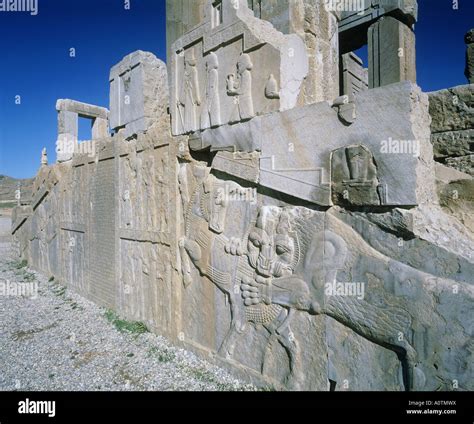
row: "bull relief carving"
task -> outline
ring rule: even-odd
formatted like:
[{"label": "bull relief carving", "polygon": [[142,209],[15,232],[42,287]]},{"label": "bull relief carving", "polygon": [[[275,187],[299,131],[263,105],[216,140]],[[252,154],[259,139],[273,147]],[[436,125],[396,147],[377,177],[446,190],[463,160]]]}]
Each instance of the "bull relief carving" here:
[{"label": "bull relief carving", "polygon": [[[225,230],[228,222],[236,217],[235,204],[227,199],[229,193],[246,190],[233,182],[217,180],[205,167],[196,167],[194,173],[198,184],[187,207],[186,234],[180,242],[184,283],[187,287],[192,281],[191,263],[229,298],[231,325],[218,351],[220,356],[231,359],[251,326],[267,333],[268,341],[261,363],[261,373],[266,374],[266,360],[274,343],[279,343],[288,354],[288,371],[284,384],[296,390],[304,380],[299,342],[291,329],[291,323],[296,311],[306,312],[312,315],[327,315],[368,340],[395,352],[400,357],[406,390],[423,383],[423,373],[417,367],[418,355],[409,338],[415,326],[413,316],[402,304],[399,298],[382,287],[377,288],[379,298],[375,302],[326,294],[325,287],[329,284],[337,284],[338,272],[348,268],[349,248],[342,236],[324,227],[324,214],[313,212],[304,208],[265,206],[260,207],[254,221],[240,234],[227,235]],[[370,153],[362,145],[342,150],[348,173],[342,182],[376,190],[375,170]],[[404,334],[398,340],[393,334]]]}]

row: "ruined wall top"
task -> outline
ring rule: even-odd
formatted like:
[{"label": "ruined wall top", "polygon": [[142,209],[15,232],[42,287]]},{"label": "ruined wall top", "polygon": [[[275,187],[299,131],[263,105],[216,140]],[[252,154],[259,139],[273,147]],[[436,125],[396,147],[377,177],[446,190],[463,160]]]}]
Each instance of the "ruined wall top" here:
[{"label": "ruined wall top", "polygon": [[174,134],[182,134],[219,126],[228,123],[234,123],[250,119],[257,115],[273,111],[290,109],[298,104],[300,90],[309,68],[304,42],[296,35],[285,35],[278,31],[269,23],[255,17],[246,0],[224,0],[216,2],[209,0],[206,5],[203,22],[174,42],[171,48],[171,111]]}]

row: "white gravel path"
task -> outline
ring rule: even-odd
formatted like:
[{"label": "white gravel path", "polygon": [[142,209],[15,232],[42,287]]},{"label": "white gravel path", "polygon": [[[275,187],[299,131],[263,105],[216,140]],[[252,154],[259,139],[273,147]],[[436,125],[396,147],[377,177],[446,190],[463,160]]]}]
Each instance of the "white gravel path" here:
[{"label": "white gravel path", "polygon": [[162,337],[147,333],[140,334],[119,331],[106,317],[105,310],[25,267],[12,257],[8,235],[9,219],[0,216],[0,283],[23,283],[38,284],[38,294],[36,298],[0,294],[0,390],[43,391],[103,391],[107,390],[154,391],[201,391],[256,390],[252,386],[243,384],[232,377],[225,371],[200,359],[192,353],[173,347]]}]

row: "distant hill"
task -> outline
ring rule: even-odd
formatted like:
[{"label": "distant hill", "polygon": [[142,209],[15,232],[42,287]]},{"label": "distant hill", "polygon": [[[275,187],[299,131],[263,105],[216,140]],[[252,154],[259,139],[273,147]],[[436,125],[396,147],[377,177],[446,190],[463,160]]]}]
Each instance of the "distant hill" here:
[{"label": "distant hill", "polygon": [[32,188],[33,183],[34,179],[17,179],[9,177],[4,175],[0,175],[0,203],[12,203],[16,202],[15,197],[15,192],[18,187],[19,182],[21,186],[22,199],[26,200],[31,198]]}]

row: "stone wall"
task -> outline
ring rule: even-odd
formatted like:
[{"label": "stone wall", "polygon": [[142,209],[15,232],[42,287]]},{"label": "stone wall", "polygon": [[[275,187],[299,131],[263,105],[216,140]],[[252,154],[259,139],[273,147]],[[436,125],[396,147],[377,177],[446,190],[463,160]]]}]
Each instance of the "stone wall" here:
[{"label": "stone wall", "polygon": [[[259,184],[237,182],[229,175],[193,158],[184,138],[172,139],[169,133],[152,128],[129,142],[118,135],[100,143],[96,158],[75,155],[72,162],[42,168],[36,180],[33,208],[14,233],[23,256],[36,268],[100,304],[113,309],[129,319],[146,322],[149,328],[225,367],[246,380],[276,388],[318,390],[357,390],[452,389],[453,379],[464,389],[472,389],[472,360],[467,352],[471,330],[464,311],[472,309],[473,291],[469,278],[473,271],[472,259],[467,256],[470,237],[450,216],[437,209],[429,214],[420,206],[410,210],[396,209],[367,213],[336,207],[320,209],[295,205],[291,198],[262,188]],[[365,292],[363,299],[325,296],[326,282],[362,282]],[[423,233],[427,225],[438,229],[447,240]],[[271,239],[272,252],[265,250],[260,240]],[[256,271],[266,283],[260,287],[253,279]],[[213,201],[221,195],[228,196],[222,205]],[[409,356],[399,359],[400,350]],[[267,262],[269,275],[262,267]]]},{"label": "stone wall", "polygon": [[435,160],[463,172],[474,176],[473,157],[474,145],[474,84],[469,84],[429,93],[430,103],[430,114],[432,118],[431,130],[432,134],[431,138],[434,149]]},{"label": "stone wall", "polygon": [[[474,390],[473,315],[474,308],[472,206],[472,177],[434,162],[442,150],[430,143],[430,106],[434,135],[469,130],[470,87],[454,89],[459,98],[454,112],[444,93],[430,98],[413,83],[407,81],[338,96],[323,90],[309,102],[303,101],[312,75],[300,76],[291,93],[280,92],[286,46],[302,45],[293,62],[310,57],[300,37],[281,33],[252,14],[245,0],[239,0],[241,11],[230,13],[230,3],[208,2],[203,23],[177,37],[171,48],[169,112],[166,66],[147,52],[135,52],[113,68],[111,96],[116,104],[110,108],[113,135],[93,141],[92,155],[75,150],[69,160],[49,166],[43,162],[35,181],[32,204],[18,207],[14,212],[12,229],[20,254],[31,266],[130,320],[142,321],[153,331],[256,384],[277,389],[332,390]],[[131,105],[135,113],[122,122],[115,114]],[[137,94],[122,105],[122,83]],[[126,70],[133,57],[141,72]],[[285,95],[299,100],[281,108]],[[329,42],[327,37],[312,34],[316,42]],[[229,108],[215,108],[223,98]],[[239,112],[236,120],[229,117],[232,110]],[[333,69],[327,58],[321,65]],[[316,9],[313,16],[326,19]]]}]

